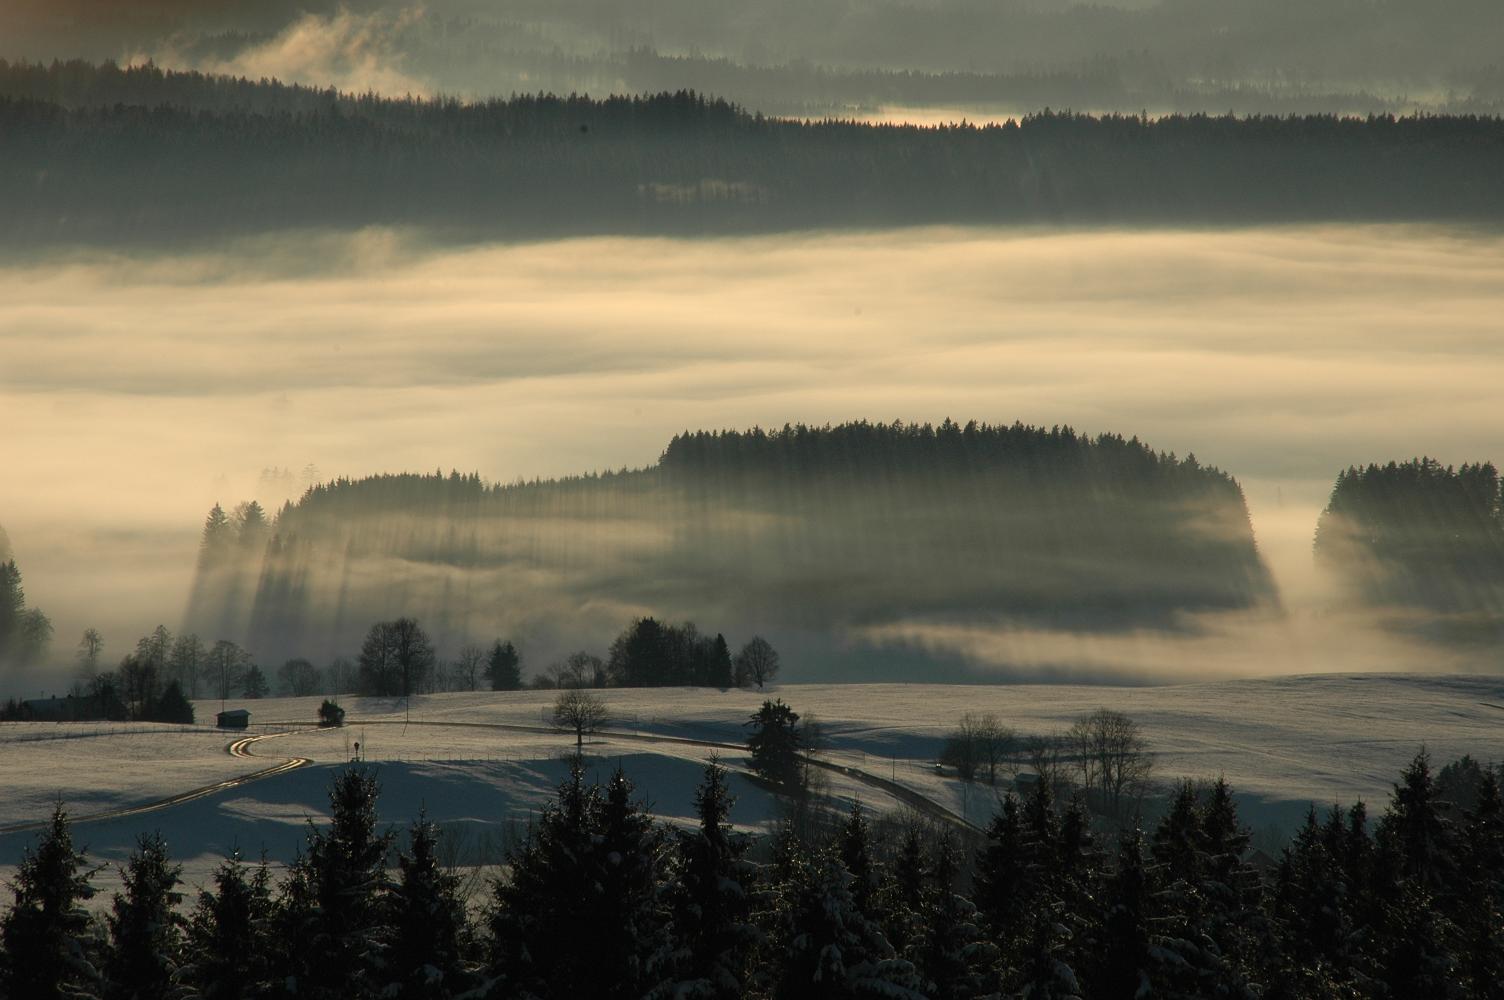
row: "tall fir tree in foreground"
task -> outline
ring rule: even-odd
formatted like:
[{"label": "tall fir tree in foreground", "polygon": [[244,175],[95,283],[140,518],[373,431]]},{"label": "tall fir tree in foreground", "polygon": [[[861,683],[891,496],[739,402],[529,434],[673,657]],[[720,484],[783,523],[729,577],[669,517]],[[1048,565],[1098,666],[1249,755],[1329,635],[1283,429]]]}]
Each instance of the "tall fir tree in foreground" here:
[{"label": "tall fir tree in foreground", "polygon": [[[498,996],[638,998],[661,986],[670,974],[666,908],[659,876],[663,846],[661,834],[632,796],[632,783],[618,769],[604,796],[598,787],[585,785],[583,762],[575,756],[568,779],[560,786],[557,802],[549,806],[523,842],[509,854],[507,875],[495,884],[489,922],[492,971]],[[588,958],[582,956],[580,941],[588,942]]]},{"label": "tall fir tree in foreground", "polygon": [[394,935],[386,977],[389,985],[382,995],[397,1000],[441,1000],[470,988],[473,978],[467,960],[468,930],[459,877],[441,867],[438,856],[439,829],[422,814],[410,827],[408,848],[398,856],[399,877],[392,891],[390,906]]},{"label": "tall fir tree in foreground", "polygon": [[383,979],[391,943],[386,862],[392,835],[378,832],[376,808],[379,786],[373,772],[353,766],[336,775],[329,793],[332,819],[328,832],[310,826],[305,852],[291,867],[283,892],[282,919],[283,944],[288,950],[288,981],[297,995],[332,1000],[373,996]]},{"label": "tall fir tree in foreground", "polygon": [[177,974],[182,958],[184,919],[177,910],[184,896],[179,890],[181,866],[171,862],[161,834],[141,837],[123,872],[123,890],[114,895],[108,920],[109,942],[105,969],[108,983],[105,993],[107,1000],[164,1000],[175,992]]},{"label": "tall fir tree in foreground", "polygon": [[274,959],[287,952],[274,941],[275,906],[271,888],[269,869],[265,861],[253,868],[242,862],[237,853],[221,864],[213,875],[213,890],[201,889],[187,925],[187,946],[183,979],[206,1000],[242,1000],[265,995],[269,991]]},{"label": "tall fir tree in foreground", "polygon": [[3,961],[0,965],[0,996],[49,1000],[56,998],[88,998],[100,996],[101,977],[98,965],[102,943],[84,905],[95,893],[90,883],[95,872],[88,867],[84,854],[75,848],[65,810],[58,804],[37,844],[26,851],[12,885],[14,904],[0,923],[0,942],[3,946]]},{"label": "tall fir tree in foreground", "polygon": [[671,995],[682,1000],[735,1000],[745,995],[749,958],[760,938],[752,919],[751,881],[755,876],[754,867],[744,858],[751,841],[729,828],[728,818],[734,799],[727,785],[727,772],[712,759],[694,798],[700,825],[694,830],[678,832],[676,878],[669,890],[675,950],[676,973]]}]

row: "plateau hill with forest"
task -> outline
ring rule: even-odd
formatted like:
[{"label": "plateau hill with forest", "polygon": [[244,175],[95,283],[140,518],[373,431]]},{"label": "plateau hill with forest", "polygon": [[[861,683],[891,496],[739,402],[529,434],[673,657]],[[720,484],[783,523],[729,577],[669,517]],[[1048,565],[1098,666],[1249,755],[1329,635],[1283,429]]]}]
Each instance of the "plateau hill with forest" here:
[{"label": "plateau hill with forest", "polygon": [[866,631],[899,622],[984,622],[1088,630],[1176,626],[1184,613],[1273,605],[1275,588],[1257,550],[1240,486],[1224,472],[1116,435],[1086,436],[1069,429],[946,423],[939,426],[868,423],[678,435],[651,468],[507,485],[488,484],[475,474],[385,475],[316,485],[270,520],[254,504],[232,519],[218,507],[208,523],[187,625],[201,634],[242,638],[264,657],[326,655],[356,640],[372,621],[411,614],[443,637],[517,636],[531,648],[564,652],[588,638],[607,639],[635,616],[715,622],[729,634],[767,634],[783,652],[862,674],[918,679],[942,659],[910,650],[887,661],[857,641]]}]

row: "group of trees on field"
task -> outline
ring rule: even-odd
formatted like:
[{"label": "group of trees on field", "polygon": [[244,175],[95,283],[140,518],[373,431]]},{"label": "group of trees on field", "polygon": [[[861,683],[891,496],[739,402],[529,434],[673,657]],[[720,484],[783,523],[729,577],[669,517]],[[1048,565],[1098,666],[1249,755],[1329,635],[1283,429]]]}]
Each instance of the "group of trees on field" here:
[{"label": "group of trees on field", "polygon": [[604,787],[589,783],[577,756],[556,797],[513,847],[483,906],[467,905],[460,877],[440,864],[440,833],[421,815],[400,842],[378,824],[376,775],[357,766],[336,774],[330,789],[331,825],[309,829],[307,845],[282,879],[232,857],[190,902],[161,837],[142,837],[103,920],[86,912],[94,870],[74,844],[61,807],[16,871],[12,906],[0,919],[0,994],[18,997],[298,996],[318,1000],[438,1000],[461,997],[614,998],[689,997],[731,1000],[1065,998],[1310,998],[1486,1000],[1504,976],[1504,804],[1497,771],[1465,758],[1435,773],[1424,750],[1404,770],[1383,815],[1372,826],[1362,802],[1310,816],[1276,861],[1258,862],[1228,783],[1179,784],[1161,820],[1106,842],[1094,832],[1079,799],[1061,800],[1049,779],[1034,780],[1023,798],[1008,793],[983,836],[872,817],[859,804],[815,829],[785,823],[762,845],[732,828],[729,774],[712,760],[696,793],[697,827],[673,830],[654,821],[619,768]]}]

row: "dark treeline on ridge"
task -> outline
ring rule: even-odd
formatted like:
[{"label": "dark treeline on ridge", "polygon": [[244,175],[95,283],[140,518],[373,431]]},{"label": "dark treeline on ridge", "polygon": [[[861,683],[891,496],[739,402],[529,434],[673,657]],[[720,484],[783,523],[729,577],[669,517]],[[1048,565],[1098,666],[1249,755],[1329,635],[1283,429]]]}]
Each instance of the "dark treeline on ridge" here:
[{"label": "dark treeline on ridge", "polygon": [[1408,461],[1349,468],[1340,474],[1316,530],[1315,547],[1316,558],[1346,580],[1360,598],[1373,604],[1408,608],[1443,617],[1426,621],[1444,625],[1449,635],[1495,642],[1504,634],[1504,497],[1498,472],[1492,463],[1465,464],[1454,469],[1426,457]]},{"label": "dark treeline on ridge", "polygon": [[222,513],[211,516],[188,623],[202,634],[238,637],[266,656],[327,656],[349,645],[372,620],[413,615],[445,637],[511,635],[548,655],[603,642],[633,617],[712,622],[730,634],[766,634],[781,649],[809,652],[808,642],[840,660],[841,633],[912,619],[1007,621],[1089,629],[1172,625],[1181,612],[1249,608],[1274,602],[1272,581],[1257,552],[1241,488],[1224,472],[1111,434],[1092,438],[1068,429],[945,423],[939,426],[865,423],[678,436],[653,468],[500,486],[471,475],[387,475],[316,485],[268,522],[257,511],[253,531],[220,536]]},{"label": "dark treeline on ridge", "polygon": [[1315,810],[1276,860],[1254,851],[1228,782],[1178,785],[1163,816],[1146,831],[1098,832],[1078,797],[1041,775],[1019,795],[1009,791],[982,837],[869,815],[857,803],[844,818],[786,819],[767,845],[736,829],[728,772],[711,760],[695,795],[698,824],[679,830],[656,823],[620,766],[604,787],[586,782],[581,759],[487,884],[482,908],[468,907],[461,875],[443,864],[441,831],[420,815],[401,838],[378,823],[378,774],[361,766],[335,772],[329,791],[331,824],[308,828],[306,848],[282,878],[232,857],[186,906],[178,867],[161,836],[141,837],[103,921],[86,912],[94,874],[60,807],[16,871],[13,903],[0,918],[0,994],[12,997],[303,997],[319,1000],[494,998],[704,998],[708,1000],[981,1000],[985,998],[1359,1000],[1481,1000],[1497,996],[1504,966],[1499,914],[1504,894],[1504,803],[1496,770],[1465,757],[1435,772],[1423,750],[1401,774],[1385,811],[1371,823],[1363,802]]},{"label": "dark treeline on ridge", "polygon": [[[318,91],[153,73],[93,78],[88,105],[74,108],[24,95],[37,87],[24,67],[0,73],[0,223],[13,245],[100,240],[152,241],[319,226],[418,225],[464,237],[521,237],[571,233],[759,231],[827,226],[945,223],[1205,223],[1323,220],[1498,220],[1504,213],[1504,120],[1476,117],[1136,117],[1041,113],[999,126],[922,128],[769,119],[690,92],[600,99],[538,95],[473,103],[333,97]],[[105,100],[112,80],[124,80],[120,103]]]}]

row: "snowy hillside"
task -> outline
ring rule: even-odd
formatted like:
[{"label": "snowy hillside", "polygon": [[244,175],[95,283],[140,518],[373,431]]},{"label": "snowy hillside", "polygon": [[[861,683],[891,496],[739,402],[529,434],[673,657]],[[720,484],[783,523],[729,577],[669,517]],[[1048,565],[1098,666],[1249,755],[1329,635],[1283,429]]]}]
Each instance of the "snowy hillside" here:
[{"label": "snowy hillside", "polygon": [[[1227,776],[1241,796],[1245,820],[1256,828],[1293,823],[1311,802],[1385,801],[1396,774],[1423,743],[1439,762],[1467,753],[1484,760],[1504,759],[1504,679],[1412,675],[1325,675],[1157,687],[893,685],[785,685],[769,692],[686,689],[607,690],[600,693],[613,714],[608,731],[587,740],[586,752],[597,775],[621,764],[660,817],[684,821],[703,762],[715,752],[735,771],[744,770],[743,723],[764,697],[780,697],[823,728],[828,745],[821,758],[896,783],[981,824],[991,813],[994,792],[935,774],[934,762],[945,733],[964,712],[993,712],[1021,734],[1048,734],[1100,705],[1125,711],[1140,724],[1156,756],[1155,778]],[[412,702],[347,698],[348,724],[340,730],[313,730],[318,697],[247,702],[253,713],[250,735],[288,731],[250,747],[254,760],[227,754],[233,735],[198,727],[0,724],[0,756],[9,793],[0,804],[0,865],[13,866],[34,833],[13,827],[40,818],[59,797],[77,817],[134,807],[298,757],[311,762],[295,770],[150,812],[81,823],[78,838],[98,860],[122,860],[139,832],[160,829],[191,880],[200,879],[229,849],[288,861],[302,842],[307,820],[325,813],[324,792],[333,771],[357,753],[380,768],[383,819],[402,825],[422,808],[453,833],[457,860],[493,858],[517,821],[524,822],[552,796],[573,741],[546,725],[553,692],[480,692],[423,696]],[[777,817],[777,800],[737,773],[732,819],[743,827],[764,827]],[[859,777],[821,772],[838,801],[858,798],[877,810],[901,810],[899,801]],[[200,720],[212,719],[218,702],[197,705]]]}]

